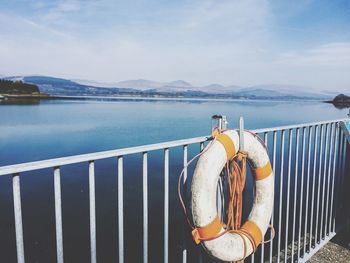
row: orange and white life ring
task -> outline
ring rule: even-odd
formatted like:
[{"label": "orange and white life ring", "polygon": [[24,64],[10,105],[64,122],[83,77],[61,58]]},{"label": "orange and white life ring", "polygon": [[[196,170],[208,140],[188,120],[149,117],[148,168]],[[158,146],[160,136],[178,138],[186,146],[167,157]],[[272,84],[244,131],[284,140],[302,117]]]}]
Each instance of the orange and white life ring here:
[{"label": "orange and white life ring", "polygon": [[220,175],[227,161],[232,159],[237,153],[239,142],[239,135],[237,131],[233,130],[229,130],[222,133],[218,134],[209,149],[203,153],[197,163],[194,173],[191,186],[192,198],[192,214],[195,227],[193,233],[195,241],[200,242],[207,252],[212,256],[223,261],[238,261],[253,253],[262,241],[265,234],[269,226],[269,222],[272,214],[274,195],[274,176],[266,149],[254,135],[246,131],[244,133],[244,142],[245,150],[248,154],[247,158],[252,167],[255,181],[255,197],[253,202],[253,206],[247,221],[244,223],[238,233],[232,233],[225,230],[217,214],[217,205],[216,200],[217,186]]}]

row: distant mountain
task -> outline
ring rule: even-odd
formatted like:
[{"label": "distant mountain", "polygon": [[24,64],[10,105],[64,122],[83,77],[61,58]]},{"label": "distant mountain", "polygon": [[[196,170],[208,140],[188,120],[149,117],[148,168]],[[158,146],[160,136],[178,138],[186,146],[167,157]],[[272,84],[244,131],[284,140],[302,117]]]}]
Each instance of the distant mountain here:
[{"label": "distant mountain", "polygon": [[167,83],[158,82],[149,80],[142,79],[139,79],[135,80],[130,80],[122,81],[115,83],[115,87],[122,88],[130,88],[140,90],[145,90],[156,89],[161,87],[167,84]]},{"label": "distant mountain", "polygon": [[192,88],[193,86],[189,83],[185,81],[181,80],[177,80],[175,81],[174,81],[167,83],[167,86],[181,87],[186,88]]},{"label": "distant mountain", "polygon": [[73,80],[44,76],[15,76],[4,78],[11,80],[20,80],[24,82],[39,85],[40,91],[52,95],[59,95],[82,96],[86,95],[113,96],[123,95],[136,96],[145,96],[188,97],[221,98],[263,99],[307,99],[328,100],[334,97],[334,93],[328,92],[320,92],[304,86],[280,85],[273,84],[269,85],[260,85],[248,87],[230,86],[226,86],[219,84],[212,84],[204,86],[195,86],[183,80],[178,80],[170,82],[161,82],[143,79],[129,80],[112,83],[100,83],[95,81],[85,80]]},{"label": "distant mountain", "polygon": [[85,85],[85,86],[102,87],[112,87],[110,88],[116,87],[116,85],[115,83],[101,82],[91,80],[79,79],[72,79],[72,81],[78,84]]},{"label": "distant mountain", "polygon": [[285,85],[278,85],[272,84],[270,85],[261,85],[253,86],[245,88],[239,88],[234,91],[233,95],[248,97],[281,98],[297,98],[318,99],[325,99],[330,98],[330,95],[325,94],[325,93],[314,90],[308,87],[301,86]]},{"label": "distant mountain", "polygon": [[200,90],[206,92],[210,94],[231,94],[235,92],[238,88],[242,88],[238,86],[224,86],[220,84],[211,84],[206,86],[200,87]]},{"label": "distant mountain", "polygon": [[83,85],[68,79],[59,78],[44,76],[15,76],[13,77],[7,77],[4,79],[13,80],[20,80],[26,83],[33,84],[37,85],[41,92],[51,95],[65,95],[74,96],[81,95],[79,96],[90,95],[99,95],[104,96],[117,94],[122,93],[134,93],[138,91],[134,89],[124,89],[105,87],[98,87],[87,85]]},{"label": "distant mountain", "polygon": [[182,80],[178,80],[170,82],[160,82],[142,79],[138,79],[136,80],[128,80],[115,83],[115,86],[119,88],[131,88],[136,89],[141,91],[160,92],[181,92],[189,90],[192,90],[193,86],[189,83]]}]

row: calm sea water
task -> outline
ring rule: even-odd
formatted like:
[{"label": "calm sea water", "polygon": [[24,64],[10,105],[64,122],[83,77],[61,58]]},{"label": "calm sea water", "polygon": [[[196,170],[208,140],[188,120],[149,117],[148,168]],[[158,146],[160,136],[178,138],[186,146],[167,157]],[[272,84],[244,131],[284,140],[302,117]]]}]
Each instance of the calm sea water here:
[{"label": "calm sea water", "polygon": [[[119,148],[206,135],[210,134],[211,122],[210,117],[214,114],[224,114],[229,118],[229,127],[235,128],[240,115],[245,118],[246,127],[251,129],[342,118],[346,116],[347,111],[338,109],[329,104],[318,102],[225,101],[135,101],[131,100],[107,101],[63,100],[59,101],[44,101],[38,104],[0,105],[0,166],[44,159]],[[54,262],[56,257],[55,238],[53,184],[52,169],[39,170],[21,175],[22,201],[26,262]],[[89,262],[89,217],[87,163],[62,167],[62,195],[64,254],[66,262]],[[96,162],[97,257],[99,262],[116,262],[118,254],[117,229],[117,163],[115,158]],[[138,155],[125,156],[124,170],[125,254],[126,262],[142,262],[142,254],[142,156]],[[163,254],[163,158],[163,151],[149,153],[149,237],[150,241],[149,254],[150,262],[161,262]],[[183,223],[177,200],[176,189],[177,178],[182,166],[182,149],[171,149],[170,154],[170,262],[179,262],[183,246],[189,247],[189,263],[199,252],[189,240],[188,232],[183,232],[180,227]],[[15,262],[16,260],[11,176],[1,176],[0,182],[0,257],[5,262]],[[189,148],[189,157],[194,156],[199,150],[198,144]],[[192,166],[189,175],[194,170]]]},{"label": "calm sea water", "polygon": [[260,128],[307,122],[342,118],[346,116],[346,110],[337,109],[330,104],[318,102],[288,102],[254,101],[198,101],[194,102],[184,101],[66,101],[43,101],[37,105],[0,105],[1,124],[0,129],[0,165],[5,165],[50,158],[119,148],[206,135],[210,133],[211,124],[210,117],[214,114],[228,115],[229,127],[233,128],[237,126],[239,116],[244,116],[247,129]]}]

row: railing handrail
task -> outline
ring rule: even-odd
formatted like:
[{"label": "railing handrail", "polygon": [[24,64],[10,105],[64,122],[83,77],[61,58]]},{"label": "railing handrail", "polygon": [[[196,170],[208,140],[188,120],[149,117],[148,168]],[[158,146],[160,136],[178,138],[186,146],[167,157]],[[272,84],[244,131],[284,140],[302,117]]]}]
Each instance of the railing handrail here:
[{"label": "railing handrail", "polygon": [[[133,154],[164,149],[204,142],[210,139],[210,136],[203,136],[187,139],[177,140],[158,143],[112,150],[70,156],[23,163],[4,166],[0,167],[0,176],[4,175],[13,174],[36,170],[42,169],[62,166],[71,164],[80,163],[115,157]],[[265,128],[252,130],[252,132],[261,133],[300,128],[344,121],[348,120],[348,118],[342,118],[344,119],[339,119],[324,121],[291,125],[273,127],[271,128]]]},{"label": "railing handrail", "polygon": [[72,164],[92,161],[127,155],[158,150],[193,144],[207,141],[211,137],[201,136],[203,137],[198,137],[187,139],[178,140],[146,145],[118,149],[91,153],[57,158],[38,161],[23,163],[12,165],[4,166],[0,167],[0,176],[10,174],[14,174],[29,171],[42,169],[62,166]]},{"label": "railing handrail", "polygon": [[276,131],[293,129],[298,128],[304,128],[312,126],[321,125],[329,123],[335,123],[345,121],[346,121],[350,118],[344,118],[340,119],[337,119],[324,121],[305,123],[297,124],[293,125],[279,126],[275,127],[258,129],[252,130],[253,132],[258,133],[271,132]]}]

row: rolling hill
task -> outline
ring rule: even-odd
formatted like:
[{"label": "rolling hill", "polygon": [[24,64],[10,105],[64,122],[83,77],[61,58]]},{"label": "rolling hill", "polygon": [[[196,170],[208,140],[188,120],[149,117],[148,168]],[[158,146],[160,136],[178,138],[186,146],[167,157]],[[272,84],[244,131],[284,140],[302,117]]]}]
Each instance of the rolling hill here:
[{"label": "rolling hill", "polygon": [[321,92],[304,86],[278,85],[273,84],[269,85],[261,85],[246,87],[232,86],[226,86],[219,84],[212,84],[204,86],[195,86],[183,80],[179,80],[168,82],[161,82],[143,79],[129,80],[106,84],[87,80],[74,80],[45,76],[11,76],[13,77],[2,77],[8,80],[20,80],[26,83],[37,85],[42,92],[52,95],[85,96],[122,96],[120,95],[154,97],[158,96],[173,97],[193,97],[216,98],[251,99],[302,99],[325,100],[330,99],[335,96],[330,92]]}]

